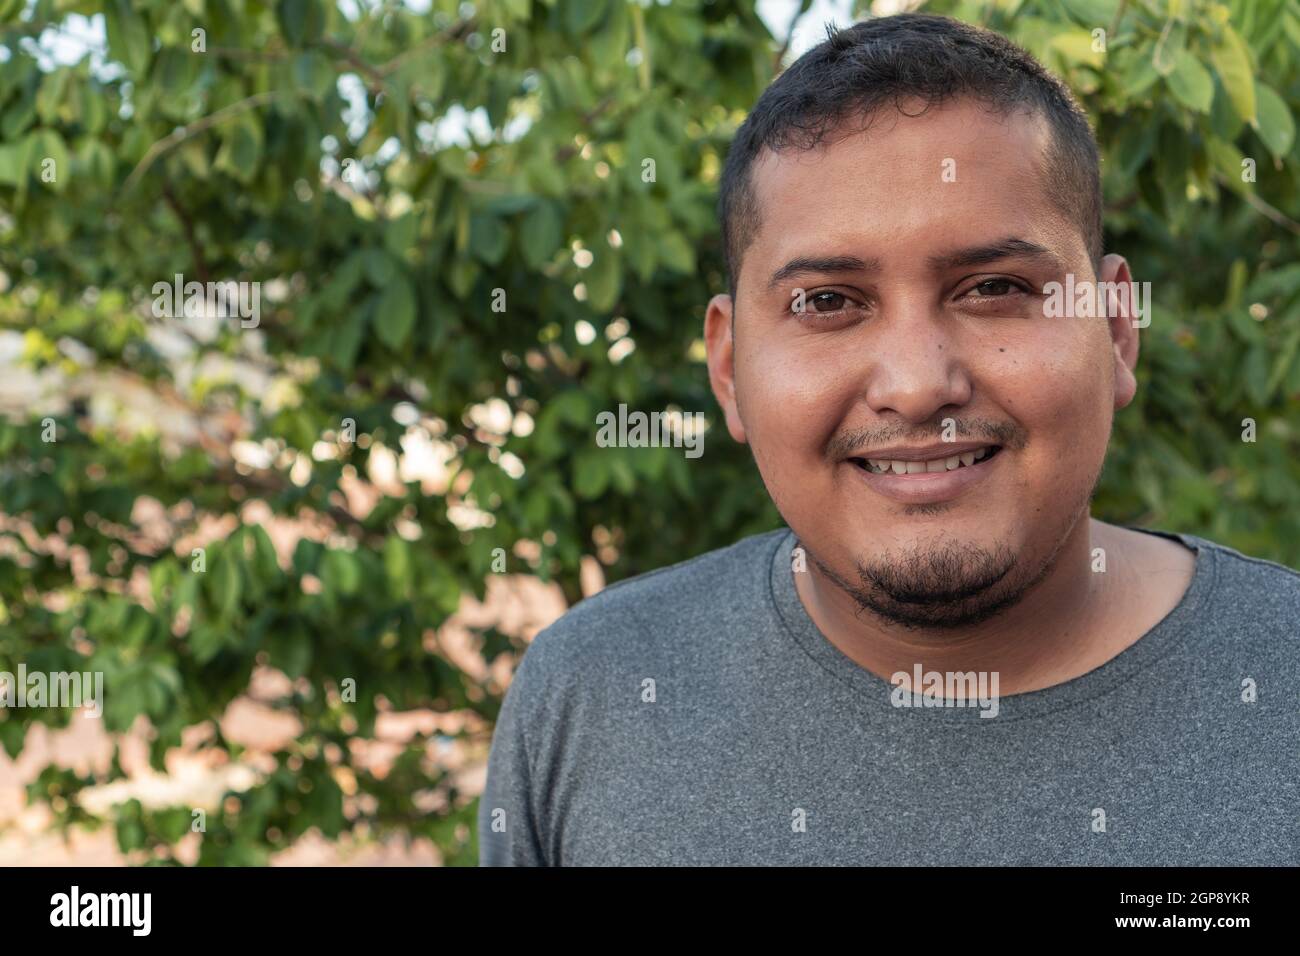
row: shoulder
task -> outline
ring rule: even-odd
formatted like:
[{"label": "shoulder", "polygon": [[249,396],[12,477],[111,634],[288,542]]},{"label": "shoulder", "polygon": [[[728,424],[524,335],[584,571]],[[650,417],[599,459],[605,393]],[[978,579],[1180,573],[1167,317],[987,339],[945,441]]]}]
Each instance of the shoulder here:
[{"label": "shoulder", "polygon": [[1187,535],[1195,544],[1204,549],[1215,559],[1218,583],[1233,588],[1243,588],[1249,591],[1252,597],[1272,595],[1286,601],[1293,611],[1300,600],[1300,572],[1277,562],[1247,555],[1232,547],[1202,538]]},{"label": "shoulder", "polygon": [[551,686],[610,667],[648,656],[669,655],[703,634],[720,633],[741,623],[767,600],[772,560],[791,532],[783,528],[743,539],[737,543],[664,568],[621,581],[580,602],[535,637],[525,653],[515,679]]},{"label": "shoulder", "polygon": [[1216,617],[1223,630],[1243,635],[1300,637],[1300,572],[1277,562],[1247,555],[1232,547],[1192,535],[1182,535],[1183,539],[1210,558],[1212,577],[1208,606],[1203,609],[1209,616]]}]

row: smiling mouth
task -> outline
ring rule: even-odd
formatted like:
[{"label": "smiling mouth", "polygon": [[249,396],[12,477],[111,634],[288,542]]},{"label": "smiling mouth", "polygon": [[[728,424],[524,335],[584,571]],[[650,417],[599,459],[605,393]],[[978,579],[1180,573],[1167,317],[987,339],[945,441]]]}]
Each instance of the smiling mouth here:
[{"label": "smiling mouth", "polygon": [[923,461],[907,461],[895,459],[854,458],[847,459],[866,473],[881,475],[889,474],[902,476],[941,473],[958,470],[995,457],[1000,452],[1002,445],[990,445],[960,454]]}]

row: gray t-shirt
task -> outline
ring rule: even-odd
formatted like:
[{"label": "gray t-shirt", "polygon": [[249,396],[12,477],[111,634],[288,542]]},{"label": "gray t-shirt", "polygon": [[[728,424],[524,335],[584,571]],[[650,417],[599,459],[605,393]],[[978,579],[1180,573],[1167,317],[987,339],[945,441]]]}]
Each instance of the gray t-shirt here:
[{"label": "gray t-shirt", "polygon": [[520,663],[497,724],[478,818],[481,864],[489,865],[1300,865],[1300,574],[1197,537],[1165,534],[1196,550],[1195,577],[1179,605],[1137,642],[1092,672],[1048,689],[1001,698],[991,720],[985,707],[900,706],[895,686],[852,662],[819,632],[799,600],[791,571],[794,534],[784,528],[611,587],[578,605],[535,638]]}]

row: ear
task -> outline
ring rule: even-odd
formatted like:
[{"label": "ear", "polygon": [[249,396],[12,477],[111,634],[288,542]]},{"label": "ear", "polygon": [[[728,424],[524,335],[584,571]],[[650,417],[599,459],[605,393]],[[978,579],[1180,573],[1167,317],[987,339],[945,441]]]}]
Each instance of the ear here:
[{"label": "ear", "polygon": [[1151,303],[1143,298],[1145,291],[1133,284],[1127,261],[1121,255],[1109,254],[1103,258],[1099,282],[1106,283],[1102,289],[1120,289],[1119,294],[1104,293],[1107,319],[1114,364],[1114,406],[1117,410],[1129,405],[1136,392],[1135,372],[1139,351],[1139,326],[1144,326],[1150,313]]},{"label": "ear", "polygon": [[724,413],[728,430],[733,439],[742,444],[746,442],[745,430],[738,409],[735,390],[735,380],[733,322],[733,303],[730,295],[718,294],[711,299],[707,309],[704,329],[707,354],[707,363],[712,390]]}]

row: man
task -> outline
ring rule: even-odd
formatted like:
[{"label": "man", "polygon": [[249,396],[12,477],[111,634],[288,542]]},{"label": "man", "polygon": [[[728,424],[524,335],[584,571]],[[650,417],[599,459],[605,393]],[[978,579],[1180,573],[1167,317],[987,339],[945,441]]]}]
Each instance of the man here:
[{"label": "man", "polygon": [[[711,382],[733,439],[749,444],[767,489],[789,527],[614,586],[577,606],[533,641],[508,693],[496,732],[478,823],[484,864],[1300,864],[1300,655],[1297,642],[1300,575],[1194,536],[1132,530],[1089,518],[1115,412],[1133,400],[1141,316],[1121,294],[1132,280],[1124,258],[1103,254],[1098,152],[1085,118],[1065,87],[1028,55],[998,36],[942,18],[902,14],[840,31],[795,62],[762,96],[727,156],[720,205],[731,289],[710,301],[705,324]],[[1096,308],[1062,316],[1048,308],[1051,289],[1102,282]]]}]

